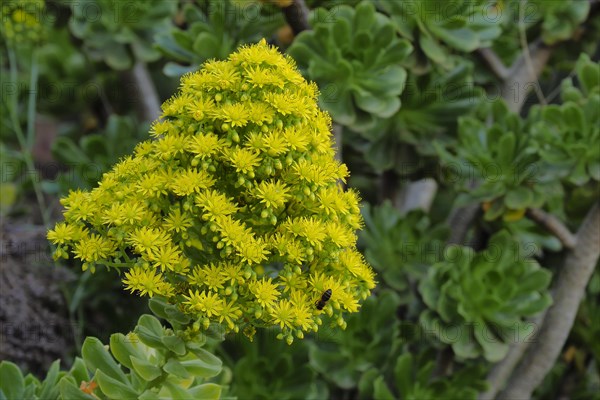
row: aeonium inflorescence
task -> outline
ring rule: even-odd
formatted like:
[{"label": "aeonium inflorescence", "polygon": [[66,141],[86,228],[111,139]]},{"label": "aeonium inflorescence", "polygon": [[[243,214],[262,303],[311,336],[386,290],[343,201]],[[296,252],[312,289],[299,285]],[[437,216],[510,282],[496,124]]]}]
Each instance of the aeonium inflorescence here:
[{"label": "aeonium inflorescence", "polygon": [[[208,61],[200,71],[182,76],[180,91],[163,105],[163,116],[150,130],[154,139],[139,144],[132,155],[121,160],[91,192],[74,191],[62,200],[65,220],[48,233],[48,237],[57,247],[55,256],[67,258],[71,254],[93,271],[98,266],[115,267],[123,271],[125,288],[142,296],[161,295],[193,319],[189,330],[197,330],[214,322],[221,323],[227,331],[252,333],[255,327],[277,326],[288,343],[310,331],[317,331],[324,311],[338,326],[345,327],[343,312],[356,312],[375,284],[373,272],[355,247],[356,231],[362,224],[356,191],[342,189],[340,183],[348,174],[346,167],[334,159],[328,114],[317,107],[317,86],[305,81],[296,69],[293,61],[262,41],[257,45],[242,47],[225,61]],[[314,302],[329,288],[332,294],[322,312],[316,308]]]}]

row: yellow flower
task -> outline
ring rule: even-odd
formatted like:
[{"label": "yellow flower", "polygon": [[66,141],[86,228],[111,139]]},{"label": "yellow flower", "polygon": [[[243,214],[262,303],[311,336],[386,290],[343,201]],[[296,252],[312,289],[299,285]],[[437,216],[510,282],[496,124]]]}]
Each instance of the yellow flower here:
[{"label": "yellow flower", "polygon": [[194,193],[198,193],[202,190],[211,187],[215,182],[214,178],[206,171],[191,169],[191,168],[185,171],[175,173],[172,180],[169,185],[169,189],[179,196],[185,196]]},{"label": "yellow flower", "polygon": [[168,244],[157,248],[153,250],[147,257],[148,260],[152,262],[155,268],[159,268],[163,271],[168,270],[174,270],[178,269],[183,262],[182,257],[180,250],[171,244]]},{"label": "yellow flower", "polygon": [[165,228],[169,231],[182,232],[186,230],[193,225],[193,221],[190,215],[186,213],[182,213],[179,207],[173,209],[166,218],[164,224]]},{"label": "yellow flower", "polygon": [[235,305],[233,301],[229,302],[225,301],[221,311],[220,310],[219,322],[225,321],[230,329],[234,329],[235,323],[240,317],[242,313],[239,307]]},{"label": "yellow flower", "polygon": [[206,191],[201,193],[195,197],[195,204],[200,207],[205,211],[206,219],[214,222],[218,217],[229,215],[235,213],[239,208],[229,199],[223,194],[213,190],[214,191]]},{"label": "yellow flower", "polygon": [[208,317],[219,316],[223,308],[223,301],[219,298],[217,294],[204,292],[200,293],[196,290],[196,291],[189,290],[189,296],[183,295],[188,300],[182,304],[187,304],[189,310],[196,314],[204,315]]},{"label": "yellow flower", "polygon": [[237,172],[241,172],[247,174],[253,171],[254,167],[258,166],[261,160],[260,156],[258,154],[247,149],[239,149],[232,151],[229,157],[230,162],[235,168]]},{"label": "yellow flower", "polygon": [[238,103],[233,104],[226,104],[221,107],[213,112],[214,117],[222,120],[228,123],[233,127],[241,127],[246,125],[249,119],[250,114],[244,104]]},{"label": "yellow flower", "polygon": [[281,329],[288,328],[292,328],[296,320],[296,311],[291,303],[287,300],[281,300],[274,305],[270,310],[269,313],[273,319],[273,322],[277,325],[279,325]]},{"label": "yellow flower", "polygon": [[47,237],[52,243],[57,244],[64,244],[75,239],[75,229],[73,225],[68,225],[64,223],[58,223],[53,230],[51,230],[47,233]]},{"label": "yellow flower", "polygon": [[152,298],[154,294],[166,295],[170,290],[170,284],[163,282],[161,275],[155,271],[145,270],[139,267],[134,267],[125,273],[125,277],[123,280],[126,289],[132,292],[137,291],[142,295],[147,295]]},{"label": "yellow flower", "polygon": [[267,278],[256,281],[250,284],[250,289],[256,298],[258,303],[264,308],[268,308],[274,305],[276,299],[279,297],[280,293],[277,289],[277,285],[273,284],[271,278]]},{"label": "yellow flower", "polygon": [[207,286],[210,290],[215,291],[222,289],[225,281],[225,277],[223,277],[219,268],[214,265],[203,268],[203,276],[204,280],[203,285]]},{"label": "yellow flower", "polygon": [[189,139],[187,143],[187,147],[188,151],[198,155],[202,159],[209,157],[218,152],[220,147],[224,146],[224,144],[212,131],[207,133],[200,133],[196,135]]},{"label": "yellow flower", "polygon": [[284,206],[285,202],[289,197],[288,190],[285,185],[285,184],[279,181],[264,181],[257,186],[255,190],[255,196],[260,199],[260,203],[265,204],[268,208],[272,208],[276,209]]},{"label": "yellow flower", "polygon": [[104,260],[108,258],[114,250],[115,246],[109,239],[100,236],[96,234],[92,234],[80,240],[75,246],[74,251],[75,257],[85,262],[90,263],[96,262],[100,260]]},{"label": "yellow flower", "polygon": [[166,246],[169,242],[169,238],[165,232],[162,232],[156,229],[145,227],[141,227],[130,233],[128,240],[138,254],[151,254],[160,248]]},{"label": "yellow flower", "polygon": [[225,280],[233,284],[238,283],[242,283],[244,278],[242,270],[239,265],[228,263],[221,266],[220,271]]}]

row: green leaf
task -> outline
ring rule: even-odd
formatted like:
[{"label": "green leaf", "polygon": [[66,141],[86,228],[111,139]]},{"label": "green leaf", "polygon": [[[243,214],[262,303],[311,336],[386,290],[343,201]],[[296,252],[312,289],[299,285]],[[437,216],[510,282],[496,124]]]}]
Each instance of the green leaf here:
[{"label": "green leaf", "polygon": [[374,380],[380,376],[381,376],[380,372],[375,368],[371,368],[362,374],[360,380],[358,384],[359,394],[359,398],[370,398],[372,395],[374,388],[373,389]]},{"label": "green leaf", "polygon": [[128,69],[132,67],[132,60],[125,46],[125,45],[114,43],[112,45],[108,46],[104,49],[104,59],[108,66],[115,70],[124,70]]},{"label": "green leaf", "polygon": [[62,399],[75,400],[97,400],[97,398],[87,394],[80,390],[73,382],[71,377],[65,375],[59,382],[60,394]]},{"label": "green leaf", "polygon": [[85,339],[81,352],[83,359],[88,369],[92,371],[101,370],[106,375],[113,379],[123,383],[123,384],[128,383],[128,380],[124,373],[109,353],[98,339],[94,337],[89,337]]},{"label": "green leaf", "polygon": [[594,89],[600,85],[600,64],[594,63],[592,62],[587,54],[582,53],[576,65],[577,75],[582,86],[586,94],[591,94]]},{"label": "green leaf", "polygon": [[76,383],[80,384],[83,381],[89,381],[89,374],[87,368],[83,359],[76,357],[74,362],[69,372],[69,376],[70,375],[74,378]]},{"label": "green leaf", "polygon": [[130,358],[132,356],[142,357],[142,352],[135,348],[131,341],[132,339],[120,333],[117,333],[110,336],[110,350],[115,359],[120,363],[130,369],[133,367]]},{"label": "green leaf", "polygon": [[201,55],[204,59],[214,58],[218,56],[218,52],[219,44],[216,38],[212,34],[205,32],[198,34],[195,40],[192,48],[194,52]]},{"label": "green leaf", "polygon": [[65,163],[80,164],[87,164],[92,162],[87,155],[70,139],[65,137],[59,137],[54,140],[52,147],[52,153],[55,158]]},{"label": "green leaf", "polygon": [[492,202],[490,207],[484,214],[484,220],[489,221],[495,220],[495,219],[499,217],[504,213],[506,209],[504,205],[504,202],[498,199],[497,199]]},{"label": "green leaf", "polygon": [[208,365],[214,366],[216,368],[222,368],[222,361],[218,357],[206,350],[201,348],[191,348],[192,353],[201,361]]},{"label": "green leaf", "polygon": [[198,69],[197,66],[181,66],[172,62],[167,62],[163,68],[164,74],[169,77],[180,77],[187,73],[196,71]]},{"label": "green leaf", "polygon": [[171,382],[167,380],[164,385],[164,386],[169,392],[171,396],[170,398],[174,400],[187,400],[191,398],[191,397],[187,391],[178,385]]},{"label": "green leaf", "polygon": [[0,389],[8,399],[22,399],[24,391],[24,379],[20,370],[16,364],[8,361],[2,361],[0,364]]},{"label": "green leaf", "polygon": [[484,324],[479,323],[474,325],[474,334],[477,341],[483,349],[483,353],[486,360],[493,363],[501,361],[506,356],[509,347],[507,343],[502,342],[502,340],[496,336],[488,326]]},{"label": "green leaf", "polygon": [[432,37],[427,34],[420,35],[419,42],[421,48],[428,58],[437,63],[444,63],[447,57],[447,54],[444,50]]},{"label": "green leaf", "polygon": [[40,399],[52,398],[56,398],[59,393],[59,389],[58,384],[60,369],[60,360],[57,360],[52,363],[44,380],[41,387],[39,394]]},{"label": "green leaf", "polygon": [[534,195],[532,190],[525,187],[518,187],[518,188],[510,190],[506,195],[504,199],[504,204],[509,208],[513,210],[521,210],[531,206],[534,199]]},{"label": "green leaf", "polygon": [[129,356],[134,369],[144,380],[149,382],[155,379],[160,376],[162,372],[160,368],[152,364],[148,361],[134,356]]},{"label": "green leaf", "polygon": [[185,324],[189,323],[191,319],[188,315],[186,315],[180,311],[174,306],[170,306],[172,307],[166,307],[165,310],[167,317],[166,319],[170,322],[175,322],[181,324]]},{"label": "green leaf", "polygon": [[189,378],[190,374],[182,364],[177,360],[172,358],[167,361],[167,363],[162,367],[164,371],[177,377],[185,379],[185,378]]},{"label": "green leaf", "polygon": [[207,383],[199,385],[189,388],[187,391],[191,397],[196,399],[217,400],[220,398],[222,389],[220,385],[212,383]]},{"label": "green leaf", "polygon": [[194,359],[192,360],[180,361],[181,365],[191,374],[198,377],[209,378],[215,376],[219,374],[221,370],[221,364],[220,359],[218,364],[213,362],[207,362],[201,359]]},{"label": "green leaf", "polygon": [[386,384],[382,375],[374,381],[374,398],[378,400],[395,400],[396,398],[390,390]]},{"label": "green leaf", "polygon": [[406,353],[398,357],[394,370],[394,376],[396,385],[399,393],[404,394],[409,393],[412,385],[413,365],[413,358],[411,353]]},{"label": "green leaf", "polygon": [[156,348],[163,348],[165,347],[162,341],[162,337],[164,336],[164,330],[162,326],[158,320],[154,317],[146,314],[141,316],[138,321],[138,324],[136,328],[136,332],[140,338],[142,342],[151,347]]},{"label": "green leaf", "polygon": [[150,389],[142,393],[139,397],[140,400],[159,400],[161,399],[158,394],[157,394],[153,391]]},{"label": "green leaf", "polygon": [[92,155],[94,161],[98,161],[100,157],[106,157],[110,155],[107,148],[106,138],[101,135],[97,134],[89,135],[83,137],[80,142],[82,150],[86,153],[84,154]]},{"label": "green leaf", "polygon": [[501,173],[506,174],[514,167],[514,163],[516,140],[515,135],[511,132],[512,133],[507,133],[502,136],[497,144],[498,148],[498,157],[497,159],[499,163],[498,167],[501,169]]},{"label": "green leaf", "polygon": [[130,385],[127,380],[127,385],[118,380],[114,379],[105,373],[101,370],[97,370],[94,377],[95,380],[98,384],[103,393],[107,395],[110,399],[138,399],[138,394]]},{"label": "green leaf", "polygon": [[161,296],[153,296],[148,303],[150,310],[157,316],[164,319],[168,319],[168,315],[165,310],[173,306],[167,302],[165,298]]},{"label": "green leaf", "polygon": [[185,344],[182,339],[176,336],[163,336],[161,339],[163,344],[170,350],[176,354],[181,356],[186,354]]}]

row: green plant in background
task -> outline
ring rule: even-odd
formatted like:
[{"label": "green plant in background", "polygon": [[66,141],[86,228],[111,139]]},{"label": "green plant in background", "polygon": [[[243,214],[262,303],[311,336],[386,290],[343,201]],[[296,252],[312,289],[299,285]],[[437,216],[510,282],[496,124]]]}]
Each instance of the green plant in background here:
[{"label": "green plant in background", "polygon": [[365,250],[365,257],[382,278],[383,282],[402,295],[402,301],[408,302],[414,294],[410,289],[411,282],[415,282],[426,273],[427,267],[439,259],[444,247],[447,234],[447,227],[432,224],[429,217],[422,211],[412,211],[404,215],[397,210],[388,200],[382,206],[373,207],[365,204],[364,212],[365,228],[361,233],[361,237]]},{"label": "green plant in background", "polygon": [[457,128],[457,118],[470,112],[481,101],[483,92],[473,85],[473,66],[467,62],[459,62],[451,71],[443,71],[439,68],[435,68],[427,75],[409,74],[406,87],[400,98],[402,106],[394,116],[377,124],[374,128],[362,133],[360,138],[367,143],[361,145],[359,140],[349,139],[349,144],[361,147],[365,158],[376,171],[391,169],[402,175],[412,174],[424,166],[422,156],[430,157],[435,154],[433,142],[451,143],[455,139]]},{"label": "green plant in background", "polygon": [[168,62],[163,69],[166,75],[179,77],[185,73],[197,70],[202,63],[210,59],[225,59],[242,44],[257,43],[260,39],[271,36],[283,23],[281,12],[275,7],[252,1],[218,0],[199,1],[192,3],[185,3],[181,12],[186,25],[185,29],[174,27],[157,35],[156,40],[157,48],[167,57],[175,61]]},{"label": "green plant in background", "polygon": [[198,335],[194,337],[184,336],[182,332],[164,328],[156,318],[150,315],[142,315],[134,331],[126,335],[118,333],[111,336],[110,345],[106,347],[96,338],[88,336],[81,349],[82,358],[76,358],[71,369],[67,371],[59,371],[59,361],[54,362],[43,382],[29,374],[25,378],[15,364],[4,361],[0,364],[0,398],[13,399],[68,399],[79,400],[104,398],[117,399],[144,399],[187,398],[220,399],[223,387],[219,383],[211,382],[222,370],[222,361],[203,347],[207,339],[206,335]]},{"label": "green plant in background", "polygon": [[[2,70],[0,76],[0,83],[3,89],[0,110],[3,116],[2,121],[2,144],[18,146],[21,154],[17,153],[27,172],[35,171],[35,164],[32,153],[35,140],[35,126],[39,69],[37,46],[41,45],[45,39],[45,32],[49,28],[42,16],[45,12],[45,3],[40,0],[27,0],[3,3],[1,9],[0,33],[3,39],[2,56]],[[44,224],[49,225],[49,218],[48,211],[39,180],[28,175],[27,180],[32,186]],[[10,184],[3,189],[10,191]]]},{"label": "green plant in background", "polygon": [[600,182],[600,111],[600,64],[592,62],[587,55],[582,55],[576,65],[576,76],[580,85],[581,89],[575,88],[571,79],[566,79],[562,85],[562,96],[563,103],[559,105],[537,106],[529,113],[532,121],[531,134],[535,139],[541,159],[545,164],[542,168],[544,172],[553,178],[558,177],[574,185],[580,186],[592,181]]},{"label": "green plant in background", "polygon": [[[409,40],[430,60],[446,69],[454,67],[454,63],[451,54],[452,50],[463,52],[471,52],[479,48],[490,46],[493,40],[501,34],[497,21],[493,19],[496,15],[495,5],[485,0],[454,0],[450,1],[434,0],[415,1],[391,0],[381,0],[376,3],[389,15],[398,33],[403,37]],[[413,67],[417,68],[420,63],[418,51],[413,56]]]},{"label": "green plant in background", "polygon": [[70,29],[74,36],[84,41],[84,48],[93,60],[103,61],[110,67],[116,70],[122,70],[131,68],[136,60],[147,61],[156,61],[161,54],[153,48],[152,37],[154,33],[166,28],[175,12],[177,2],[173,1],[153,0],[133,0],[129,1],[107,0],[84,0],[73,2],[66,2],[71,8],[73,15],[69,22]]},{"label": "green plant in background", "polygon": [[510,236],[506,231],[502,231],[491,238],[485,251],[475,254],[471,248],[459,246],[447,248],[443,261],[434,265],[429,269],[427,277],[419,283],[419,291],[429,309],[421,314],[420,321],[426,331],[433,333],[441,342],[451,345],[454,352],[461,360],[481,356],[492,362],[497,362],[504,358],[510,344],[527,336],[531,327],[522,318],[540,313],[551,304],[551,299],[547,291],[551,276],[549,271],[541,268],[535,260],[526,258],[523,249]]},{"label": "green plant in background", "polygon": [[473,400],[477,399],[478,393],[484,390],[486,386],[481,366],[473,366],[465,367],[455,372],[449,377],[437,377],[433,375],[435,364],[431,353],[424,353],[416,358],[410,353],[405,353],[398,357],[394,366],[392,379],[388,380],[374,369],[368,379],[364,379],[361,383],[361,394],[380,400],[407,399],[456,399]]},{"label": "green plant in background", "polygon": [[100,74],[90,65],[85,56],[71,41],[68,29],[54,27],[48,34],[46,42],[37,49],[40,69],[39,88],[39,102],[38,113],[50,113],[54,115],[73,115],[89,108],[98,97],[101,86]]},{"label": "green plant in background", "polygon": [[319,378],[317,372],[308,364],[308,346],[305,341],[297,342],[290,346],[286,346],[283,342],[274,340],[276,333],[274,329],[258,332],[253,342],[243,341],[234,341],[233,345],[225,342],[223,348],[232,358],[233,380],[230,393],[240,399],[244,398],[261,399],[310,399],[317,400],[329,398],[327,385]]},{"label": "green plant in background", "polygon": [[104,173],[122,157],[131,152],[139,141],[146,136],[148,128],[147,124],[140,124],[138,127],[132,118],[123,116],[111,115],[104,130],[99,133],[89,134],[82,137],[77,142],[68,136],[60,136],[53,143],[52,152],[56,160],[70,167],[69,171],[60,174],[56,179],[58,189],[62,194],[75,189],[90,189],[96,185]]},{"label": "green plant in background", "polygon": [[455,149],[456,155],[452,155],[440,145],[436,146],[442,159],[447,165],[448,171],[456,171],[456,183],[469,186],[474,180],[478,186],[474,189],[467,189],[460,201],[467,202],[485,202],[485,218],[490,220],[503,216],[507,219],[521,218],[527,207],[540,207],[548,200],[550,189],[557,191],[561,190],[552,182],[544,182],[539,179],[539,157],[534,148],[534,143],[528,132],[527,121],[522,120],[518,115],[509,113],[505,103],[497,100],[490,106],[485,104],[486,113],[482,113],[482,118],[466,117],[459,121],[459,137]]},{"label": "green plant in background", "polygon": [[154,124],[151,131],[156,140],[143,142],[137,146],[133,155],[125,158],[103,177],[98,187],[90,192],[73,191],[63,200],[65,220],[47,234],[56,247],[55,258],[68,258],[70,253],[93,272],[97,266],[122,269],[126,288],[143,296],[163,295],[193,318],[192,331],[218,321],[229,331],[241,331],[252,337],[255,327],[278,326],[287,343],[322,324],[322,312],[313,304],[327,289],[332,291],[331,299],[324,309],[332,324],[345,327],[344,312],[356,312],[375,284],[372,271],[355,247],[355,231],[361,224],[357,192],[343,191],[337,182],[346,178],[347,169],[333,158],[329,116],[316,106],[317,89],[303,80],[290,61],[263,41],[258,45],[242,48],[226,61],[210,61],[199,72],[185,76],[179,93],[163,104],[163,119]]},{"label": "green plant in background", "polygon": [[355,130],[362,131],[373,127],[378,118],[388,118],[398,111],[401,104],[399,96],[403,91],[407,74],[401,63],[412,50],[410,43],[397,37],[391,22],[386,16],[376,11],[372,3],[366,1],[359,4],[354,8],[343,5],[335,8],[335,12],[319,8],[312,13],[310,22],[315,30],[302,32],[287,51],[295,59],[305,76],[318,84],[322,92],[320,99],[321,106],[331,113],[334,120]]},{"label": "green plant in background", "polygon": [[344,332],[334,331],[329,335],[308,343],[310,347],[310,364],[313,368],[338,387],[344,389],[356,388],[363,375],[370,369],[374,367],[385,371],[391,364],[397,355],[401,345],[400,332],[400,322],[396,316],[397,309],[401,302],[397,294],[389,290],[383,290],[376,296],[372,296],[366,300],[360,313],[348,317],[348,327]]},{"label": "green plant in background", "polygon": [[[490,48],[506,66],[511,66],[517,59],[522,51],[522,39],[537,37],[546,45],[552,46],[568,40],[573,40],[567,49],[557,49],[554,56],[559,62],[554,63],[553,70],[559,70],[566,67],[567,71],[572,68],[570,59],[575,58],[583,51],[593,54],[596,48],[596,41],[592,39],[588,46],[586,43],[579,43],[582,22],[588,18],[590,7],[589,2],[574,0],[529,0],[525,1],[517,0],[504,0],[488,4],[486,11],[487,17],[501,28],[502,34],[495,38]],[[494,77],[486,67],[478,69],[478,81],[483,82],[497,81],[497,77]],[[570,56],[566,56],[565,51],[575,50]],[[590,32],[590,38],[598,35]],[[589,41],[585,37],[584,42]]]}]

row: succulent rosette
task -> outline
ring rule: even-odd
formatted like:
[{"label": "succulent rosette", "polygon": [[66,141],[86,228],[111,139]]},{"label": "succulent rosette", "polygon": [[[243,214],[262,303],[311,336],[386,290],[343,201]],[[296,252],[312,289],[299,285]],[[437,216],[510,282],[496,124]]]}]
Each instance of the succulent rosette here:
[{"label": "succulent rosette", "polygon": [[450,345],[457,356],[464,359],[484,356],[489,362],[496,362],[504,358],[511,343],[528,338],[534,326],[524,321],[525,317],[532,316],[546,309],[551,303],[551,298],[547,290],[551,275],[550,271],[544,269],[534,260],[526,257],[520,245],[512,239],[507,231],[502,231],[490,239],[487,249],[479,253],[474,253],[470,248],[459,246],[447,249],[444,261],[431,266],[426,279],[421,282],[419,289],[424,301],[430,309],[421,314],[421,323],[427,332],[434,335],[439,341]]}]

